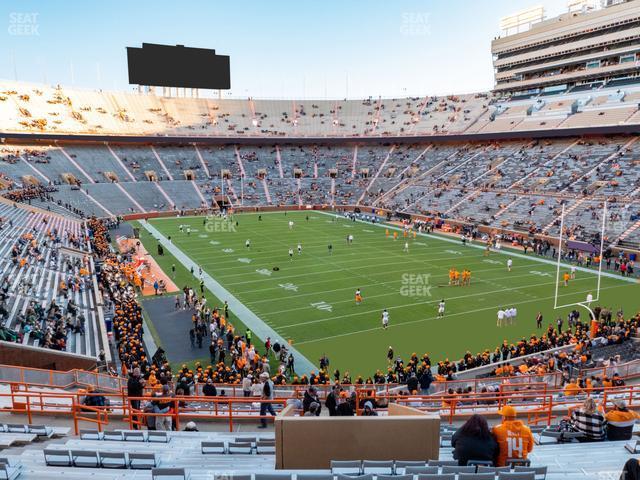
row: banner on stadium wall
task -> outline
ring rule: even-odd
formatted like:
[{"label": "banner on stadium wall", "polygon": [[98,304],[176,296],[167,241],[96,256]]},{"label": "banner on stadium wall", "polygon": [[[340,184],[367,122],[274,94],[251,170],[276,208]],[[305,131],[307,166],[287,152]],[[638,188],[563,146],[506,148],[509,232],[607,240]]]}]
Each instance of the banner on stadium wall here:
[{"label": "banner on stadium wall", "polygon": [[568,249],[582,251],[588,253],[598,253],[598,248],[586,242],[572,240],[568,240],[566,245]]}]

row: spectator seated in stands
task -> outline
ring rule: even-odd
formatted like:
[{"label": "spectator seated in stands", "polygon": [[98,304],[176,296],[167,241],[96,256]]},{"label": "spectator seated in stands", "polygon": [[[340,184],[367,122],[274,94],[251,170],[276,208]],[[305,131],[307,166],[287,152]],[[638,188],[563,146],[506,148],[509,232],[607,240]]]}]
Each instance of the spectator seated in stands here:
[{"label": "spectator seated in stands", "polygon": [[498,445],[490,430],[486,419],[476,413],[463,425],[454,433],[451,439],[451,444],[453,448],[453,458],[457,460],[460,466],[466,466],[469,460],[494,461],[498,453]]},{"label": "spectator seated in stands", "polygon": [[517,420],[517,412],[514,407],[507,405],[499,412],[502,416],[502,423],[493,427],[492,431],[498,443],[498,454],[495,462],[496,466],[507,466],[507,459],[513,459],[526,460],[529,453],[533,450],[534,442],[533,436],[530,429],[519,420]]},{"label": "spectator seated in stands", "polygon": [[584,400],[583,407],[572,410],[570,418],[570,425],[573,430],[585,434],[581,441],[601,441],[605,439],[605,426],[606,422],[603,414],[598,411],[596,403],[594,399],[590,397]]},{"label": "spectator seated in stands", "polygon": [[637,420],[640,416],[635,412],[628,409],[624,400],[618,399],[613,402],[614,407],[612,411],[607,412],[605,416],[607,423],[607,439],[612,441],[623,440],[628,440],[632,438],[633,427]]}]

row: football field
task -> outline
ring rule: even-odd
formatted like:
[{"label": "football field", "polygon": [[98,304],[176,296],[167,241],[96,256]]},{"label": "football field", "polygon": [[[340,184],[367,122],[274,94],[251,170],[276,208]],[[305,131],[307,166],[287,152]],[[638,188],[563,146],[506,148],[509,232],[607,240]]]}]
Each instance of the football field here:
[{"label": "football field", "polygon": [[[505,340],[511,342],[536,333],[535,316],[539,310],[544,316],[544,329],[560,315],[565,318],[570,309],[553,310],[557,268],[554,264],[543,262],[533,255],[504,251],[485,256],[482,248],[462,244],[456,238],[433,234],[407,238],[409,249],[404,252],[405,240],[400,232],[397,240],[385,235],[385,226],[359,222],[316,211],[282,213],[245,214],[235,215],[230,223],[217,218],[205,226],[203,217],[153,219],[150,223],[262,320],[289,341],[316,366],[322,353],[329,357],[332,369],[367,375],[386,367],[386,353],[389,346],[405,359],[412,353],[429,353],[433,362],[447,358],[457,360],[468,350],[474,354],[485,349],[493,349]],[[636,313],[638,284],[623,279],[602,276],[600,304],[616,309],[622,307],[626,314]],[[597,277],[593,272],[579,271],[567,287],[559,286],[559,304],[566,304],[585,300],[587,293],[596,293]],[[472,273],[471,286],[449,286],[448,271],[468,268]],[[497,310],[516,307],[519,315],[514,325],[498,328],[496,324]],[[390,321],[387,329],[382,328],[381,313],[388,309]],[[438,318],[438,304],[443,299],[446,305],[444,317]],[[354,299],[356,288],[362,291],[363,302],[358,306]],[[513,260],[512,272],[506,270],[509,257]],[[347,235],[353,235],[353,243],[347,243]],[[585,309],[579,309],[583,319],[587,314]],[[296,249],[299,243],[303,249],[300,255]],[[223,302],[213,298],[211,303]]]}]

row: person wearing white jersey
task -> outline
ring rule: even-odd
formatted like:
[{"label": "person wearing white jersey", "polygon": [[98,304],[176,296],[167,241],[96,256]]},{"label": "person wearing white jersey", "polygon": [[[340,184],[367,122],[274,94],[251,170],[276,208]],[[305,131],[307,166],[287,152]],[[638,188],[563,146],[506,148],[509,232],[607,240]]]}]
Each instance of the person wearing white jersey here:
[{"label": "person wearing white jersey", "polygon": [[438,309],[438,317],[444,317],[445,313],[445,300],[443,299],[439,302]]},{"label": "person wearing white jersey", "polygon": [[512,269],[512,266],[513,262],[511,258],[510,257],[507,261],[507,266],[509,273]]},{"label": "person wearing white jersey", "polygon": [[517,318],[517,309],[516,307],[512,307],[512,317],[513,323],[515,323]]},{"label": "person wearing white jersey", "polygon": [[590,293],[587,294],[586,300],[587,306],[591,306],[590,305],[593,301],[593,295]]},{"label": "person wearing white jersey", "polygon": [[292,248],[289,248],[288,253],[291,261],[293,258],[293,253],[294,253]]},{"label": "person wearing white jersey", "polygon": [[384,309],[382,313],[382,318],[381,316],[383,329],[387,329],[389,322],[389,314],[387,310],[388,309]]},{"label": "person wearing white jersey", "polygon": [[498,310],[497,315],[497,327],[502,327],[504,323],[505,316],[505,312],[502,308]]},{"label": "person wearing white jersey", "polygon": [[571,274],[571,279],[575,279],[576,277],[576,267],[572,265],[571,267],[571,271],[570,276]]},{"label": "person wearing white jersey", "polygon": [[409,251],[409,246],[408,242],[405,242],[403,250],[403,252],[408,253]]},{"label": "person wearing white jersey", "polygon": [[248,249],[250,249],[250,239],[247,239],[245,243],[245,247]]},{"label": "person wearing white jersey", "polygon": [[302,252],[302,247],[300,243],[298,243],[297,248],[297,249],[299,256]]},{"label": "person wearing white jersey", "polygon": [[289,221],[288,224],[289,229],[292,230],[294,225],[294,222],[293,221]]}]

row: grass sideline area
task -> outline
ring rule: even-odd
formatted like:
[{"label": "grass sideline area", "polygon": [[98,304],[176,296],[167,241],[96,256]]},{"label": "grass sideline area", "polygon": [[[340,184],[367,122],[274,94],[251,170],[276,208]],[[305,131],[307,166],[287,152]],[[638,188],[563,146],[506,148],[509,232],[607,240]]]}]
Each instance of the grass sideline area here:
[{"label": "grass sideline area", "polygon": [[[316,211],[235,215],[228,223],[218,217],[205,226],[205,217],[162,218],[149,221],[154,226],[267,324],[294,344],[314,364],[325,353],[331,361],[330,368],[365,375],[386,367],[386,353],[389,346],[405,359],[412,353],[429,353],[433,362],[448,358],[457,361],[467,350],[473,353],[494,348],[506,340],[510,343],[535,333],[539,335],[560,315],[566,318],[570,308],[553,310],[556,266],[542,261],[530,254],[525,259],[514,254],[512,271],[508,273],[506,265],[511,253],[492,253],[486,258],[482,249],[442,240],[437,234],[408,236],[409,250],[405,253],[402,234],[394,241],[392,231],[386,236],[384,226],[357,222]],[[638,286],[622,279],[602,276],[600,304],[616,309],[622,307],[627,314],[636,312],[637,306],[633,293]],[[595,293],[597,280],[595,273],[579,271],[568,287],[559,286],[560,303],[582,302],[588,293]],[[448,270],[452,268],[472,270],[471,286],[448,286]],[[497,309],[516,306],[519,316],[515,325],[496,328]],[[178,287],[193,277],[176,262]],[[156,258],[161,267],[168,272],[175,258],[166,255]],[[544,314],[544,329],[536,331],[535,316],[539,310]],[[386,307],[391,319],[387,330],[382,328],[381,314]],[[438,319],[437,308],[441,298],[446,302],[445,316]],[[362,289],[363,303],[356,306],[354,295],[357,288]],[[147,232],[141,230],[143,242],[152,240]],[[353,235],[353,244],[346,243],[347,235]],[[251,247],[246,249],[245,241],[250,239]],[[297,253],[298,242],[302,247],[302,254]],[[148,251],[155,251],[154,245],[147,245]],[[583,319],[588,312],[579,308]]]}]

